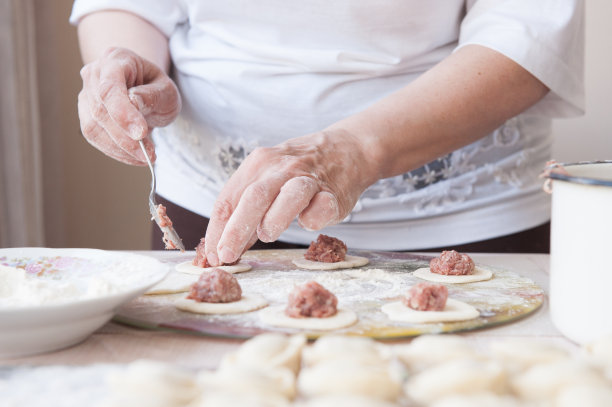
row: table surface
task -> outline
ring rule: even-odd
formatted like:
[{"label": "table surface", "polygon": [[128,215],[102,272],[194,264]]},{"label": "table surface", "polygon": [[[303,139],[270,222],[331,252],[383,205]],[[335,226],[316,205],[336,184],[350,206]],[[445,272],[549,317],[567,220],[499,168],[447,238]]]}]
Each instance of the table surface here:
[{"label": "table surface", "polygon": [[[70,348],[36,356],[1,360],[0,365],[7,366],[27,365],[31,366],[56,365],[87,365],[99,363],[122,364],[145,358],[168,362],[180,366],[197,369],[211,369],[216,368],[224,354],[237,348],[244,341],[240,340],[213,338],[168,332],[141,330],[109,322],[83,342]],[[523,319],[501,326],[459,334],[473,342],[476,347],[483,347],[492,341],[508,338],[536,338],[554,343],[570,349],[578,349],[577,345],[564,338],[552,324],[550,318],[548,297],[549,287],[549,254],[510,254],[472,253],[471,255],[476,262],[506,269],[530,278],[543,288],[546,294],[543,305],[534,313]],[[171,253],[158,251],[140,251],[135,253],[150,255],[162,260]],[[409,339],[386,343],[407,343]]]}]

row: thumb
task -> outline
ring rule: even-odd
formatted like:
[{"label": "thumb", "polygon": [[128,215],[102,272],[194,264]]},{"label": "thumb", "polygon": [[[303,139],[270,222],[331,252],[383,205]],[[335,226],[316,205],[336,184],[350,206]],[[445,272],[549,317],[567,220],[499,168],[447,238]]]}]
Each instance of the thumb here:
[{"label": "thumb", "polygon": [[144,85],[136,86],[129,89],[128,94],[131,103],[138,108],[138,109],[145,118],[150,129],[154,127],[163,127],[171,123],[177,116],[181,108],[181,100],[177,89],[173,81],[166,77],[164,77]]}]

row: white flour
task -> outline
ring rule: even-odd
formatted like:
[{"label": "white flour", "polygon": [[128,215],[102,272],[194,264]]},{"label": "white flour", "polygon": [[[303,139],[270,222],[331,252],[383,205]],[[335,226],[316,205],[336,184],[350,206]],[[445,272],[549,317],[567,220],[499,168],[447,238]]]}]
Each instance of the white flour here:
[{"label": "white flour", "polygon": [[39,273],[19,267],[7,266],[0,264],[0,309],[8,309],[44,305],[52,305],[103,297],[123,292],[146,281],[147,271],[147,264],[142,264],[142,260],[128,258],[121,261],[98,259],[94,260],[68,257],[63,259],[68,265],[58,262],[58,270],[50,270],[52,266],[46,265],[47,269],[41,269]]},{"label": "white flour", "polygon": [[120,292],[120,288],[103,278],[99,278],[77,279],[69,280],[42,278],[29,275],[24,270],[0,265],[0,308],[22,307],[48,304],[56,304],[69,302],[77,300],[99,297]]}]

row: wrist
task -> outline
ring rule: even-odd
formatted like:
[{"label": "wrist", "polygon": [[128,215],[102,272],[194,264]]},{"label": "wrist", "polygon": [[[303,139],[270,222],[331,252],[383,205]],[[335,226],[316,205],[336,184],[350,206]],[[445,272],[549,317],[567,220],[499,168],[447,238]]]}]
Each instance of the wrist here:
[{"label": "wrist", "polygon": [[362,188],[364,189],[384,177],[384,166],[385,158],[378,137],[374,134],[364,131],[359,131],[341,121],[326,128],[322,132],[331,136],[336,140],[336,148],[350,152],[350,161],[360,171],[357,175]]}]

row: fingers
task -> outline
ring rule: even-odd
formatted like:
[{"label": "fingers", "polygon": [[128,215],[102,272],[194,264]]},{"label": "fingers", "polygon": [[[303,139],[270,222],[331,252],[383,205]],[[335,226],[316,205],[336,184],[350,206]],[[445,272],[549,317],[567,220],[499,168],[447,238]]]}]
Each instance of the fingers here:
[{"label": "fingers", "polygon": [[310,177],[303,176],[292,178],[283,185],[278,195],[266,213],[258,228],[257,232],[259,239],[265,242],[271,242],[277,240],[282,233],[288,228],[293,219],[305,209],[320,188],[316,181]]},{"label": "fingers", "polygon": [[129,98],[133,105],[137,107],[139,111],[144,117],[149,127],[164,127],[173,121],[181,110],[181,100],[177,89],[174,83],[168,78],[161,78],[157,81],[150,84],[130,88],[128,92]]},{"label": "fingers", "polygon": [[305,209],[301,213],[298,218],[299,225],[307,230],[319,230],[329,225],[336,223],[340,221],[340,207],[337,199],[332,193],[325,191],[321,191],[316,194]]},{"label": "fingers", "polygon": [[108,119],[113,121],[118,127],[124,131],[127,136],[134,140],[139,140],[145,137],[148,131],[148,127],[143,115],[131,101],[128,96],[128,84],[131,77],[136,76],[134,62],[120,60],[118,61],[111,61],[101,65],[100,70],[98,88],[95,95],[99,95],[100,101],[103,105],[108,115]]},{"label": "fingers", "polygon": [[264,180],[250,184],[245,188],[243,193],[239,200],[237,205],[226,224],[219,239],[217,246],[219,261],[225,263],[229,263],[235,261],[244,250],[253,235],[257,233],[257,228],[268,209],[278,194],[284,182],[284,178],[277,176],[271,176]]},{"label": "fingers", "polygon": [[[142,165],[145,163],[143,154],[137,142],[132,139],[127,128],[123,128],[111,117],[106,105],[102,99],[103,96],[112,100],[108,103],[113,103],[112,99],[117,98],[115,91],[109,91],[108,89],[113,87],[109,80],[101,81],[100,67],[93,65],[82,70],[84,86],[80,102],[88,108],[90,118],[95,121],[97,125],[105,131],[107,135],[102,141],[115,146],[108,145],[101,151],[113,150],[117,148],[121,149]],[[136,110],[134,106],[130,104],[127,95],[124,99],[128,101],[132,110]],[[115,86],[120,87],[125,85],[114,83]],[[90,136],[84,133],[85,138]],[[113,93],[115,96],[108,96]],[[140,119],[144,122],[144,117]]]},{"label": "fingers", "polygon": [[[83,89],[79,97],[79,114],[83,133],[88,142],[108,155],[123,162],[138,165],[146,165],[144,155],[137,141],[142,139],[151,161],[155,160],[154,146],[148,135],[153,127],[167,125],[176,118],[181,106],[180,96],[172,80],[154,64],[125,49],[116,48],[108,50],[102,58],[84,67],[81,71],[83,82]],[[128,89],[134,89],[131,93]]]},{"label": "fingers", "polygon": [[91,116],[87,103],[82,100],[86,98],[82,91],[79,95],[78,100],[78,112],[80,119],[81,130],[86,140],[93,146],[108,156],[124,163],[131,165],[144,165],[144,162],[136,159],[118,146],[109,136],[105,129],[100,126]]}]

